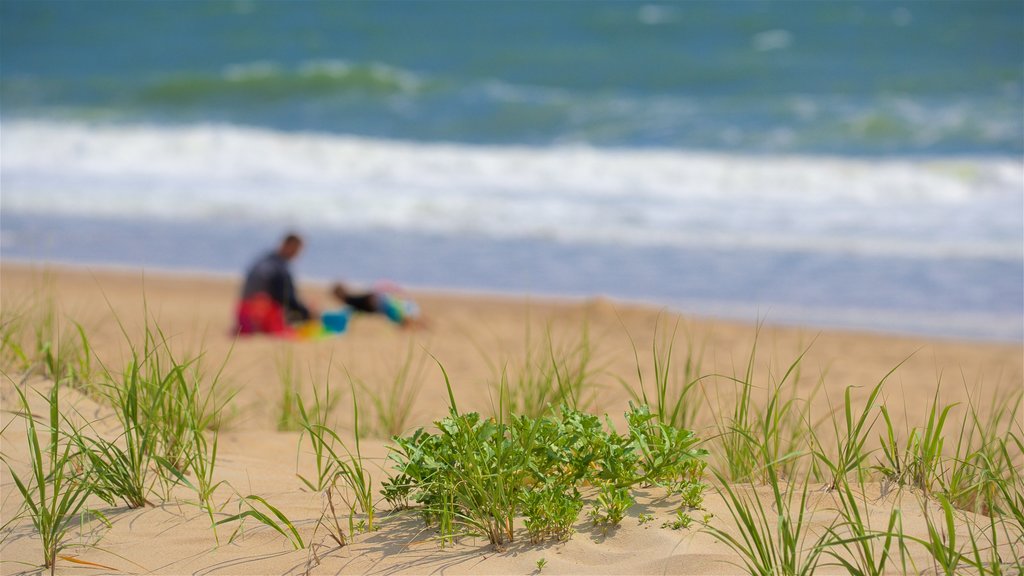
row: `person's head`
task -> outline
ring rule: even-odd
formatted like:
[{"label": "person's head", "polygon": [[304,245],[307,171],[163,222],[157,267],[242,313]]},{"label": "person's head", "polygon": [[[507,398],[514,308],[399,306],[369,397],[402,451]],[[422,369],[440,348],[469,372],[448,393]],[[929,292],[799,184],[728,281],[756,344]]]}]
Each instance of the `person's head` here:
[{"label": "person's head", "polygon": [[301,237],[293,233],[288,233],[283,239],[278,250],[278,254],[286,260],[290,260],[296,257],[303,247],[303,241]]}]

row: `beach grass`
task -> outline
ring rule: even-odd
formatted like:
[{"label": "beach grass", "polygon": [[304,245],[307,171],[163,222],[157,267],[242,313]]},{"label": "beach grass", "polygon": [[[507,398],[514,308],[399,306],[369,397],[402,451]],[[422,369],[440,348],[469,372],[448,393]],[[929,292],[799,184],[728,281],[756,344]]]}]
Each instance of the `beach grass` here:
[{"label": "beach grass", "polygon": [[498,362],[490,358],[486,351],[482,352],[495,374],[490,384],[497,406],[492,405],[491,413],[497,416],[497,411],[502,410],[506,419],[511,414],[542,417],[563,403],[575,409],[586,410],[592,406],[597,395],[594,381],[601,368],[595,361],[595,352],[586,323],[578,332],[559,338],[554,335],[551,326],[547,327],[540,342],[535,342],[531,325],[527,323],[524,335],[523,354],[521,358]]},{"label": "beach grass", "polygon": [[[383,480],[381,494],[396,511],[413,507],[437,531],[440,545],[478,534],[499,550],[511,544],[521,530],[532,544],[569,540],[583,510],[595,528],[607,532],[631,513],[637,486],[660,486],[675,503],[678,518],[664,525],[677,530],[696,524],[730,548],[742,569],[757,574],[807,574],[833,566],[855,575],[927,570],[938,573],[1020,574],[1024,541],[1024,430],[1020,421],[1021,390],[993,397],[992,408],[983,410],[973,397],[965,404],[941,402],[941,376],[917,426],[898,429],[884,391],[901,363],[866,388],[848,384],[837,408],[826,401],[826,417],[812,418],[812,397],[826,386],[823,373],[808,384],[802,365],[809,346],[775,371],[773,358],[762,367],[756,336],[740,375],[701,374],[702,347],[656,328],[650,351],[653,380],[646,380],[638,348],[630,336],[637,371],[623,435],[588,409],[595,388],[596,358],[585,324],[567,346],[557,345],[549,330],[541,347],[526,346],[526,361],[515,377],[501,376],[492,417],[460,409],[449,372],[437,361],[448,395],[448,416],[408,434],[406,429],[421,377],[422,354],[410,342],[392,377],[374,396],[371,382],[348,377],[352,400],[352,430],[343,432],[329,417],[336,404],[329,373],[306,402],[291,352],[277,360],[284,398],[277,422],[299,432],[299,456],[311,455],[314,475],[297,477],[303,487],[322,496],[324,504],[319,522],[337,546],[349,545],[356,534],[378,530],[376,485],[361,450],[361,434],[402,431],[390,441],[393,470]],[[57,361],[44,371],[46,347],[11,345],[27,330],[38,340],[24,313],[4,318],[5,358],[25,374],[44,374],[53,382],[47,394],[48,422],[30,410],[27,380],[15,385],[29,451],[29,472],[5,455],[4,460],[42,545],[44,565],[52,569],[92,495],[112,506],[140,507],[175,498],[173,486],[189,487],[214,528],[237,523],[229,542],[244,534],[247,519],[271,528],[298,550],[307,546],[303,528],[261,494],[241,495],[218,475],[219,426],[226,400],[217,394],[220,371],[210,380],[201,368],[204,351],[178,358],[158,326],[146,324],[138,346],[121,327],[131,353],[124,369],[116,373],[95,358],[85,331],[78,328],[75,366],[90,366],[88,382],[113,413],[116,431],[102,430],[60,401],[59,390],[74,381]],[[906,499],[919,501],[926,531],[912,533],[905,530]],[[718,499],[729,513],[695,522],[690,515],[710,496]],[[679,424],[703,419],[711,419],[714,435],[703,440]],[[872,522],[868,511],[889,504],[884,520]],[[366,426],[359,399],[369,400],[371,425]],[[225,486],[233,493],[218,505],[214,495]],[[222,511],[232,501],[238,512],[226,516]],[[393,405],[385,396],[391,392],[402,397]],[[674,360],[681,345],[685,361]],[[89,517],[106,518],[100,509]]]},{"label": "beach grass", "polygon": [[402,356],[385,370],[392,375],[382,380],[367,381],[349,374],[349,378],[358,392],[368,400],[372,410],[368,418],[363,418],[365,433],[380,438],[387,438],[406,433],[410,426],[410,420],[422,387],[424,374],[429,355],[417,347],[415,339],[409,338]]},{"label": "beach grass", "polygon": [[87,393],[92,393],[93,356],[88,337],[82,325],[60,315],[50,280],[44,280],[44,284],[34,298],[30,297],[20,300],[5,297],[0,312],[0,368],[11,373],[38,373],[49,379],[76,387]]},{"label": "beach grass", "polygon": [[217,521],[217,525],[232,523],[239,523],[228,541],[234,541],[243,531],[245,519],[250,518],[284,536],[296,550],[306,548],[306,543],[292,521],[278,508],[269,503],[265,498],[254,494],[250,494],[237,500],[239,512],[226,518]]},{"label": "beach grass", "polygon": [[[843,567],[850,575],[865,576],[880,576],[891,572],[898,566],[900,572],[906,573],[906,542],[902,536],[902,513],[898,507],[890,508],[885,526],[873,526],[868,512],[869,498],[865,484],[841,481],[833,490],[838,500],[836,508],[838,516],[827,529],[822,541],[822,551],[834,564]],[[901,560],[901,564],[895,564],[897,559]]]},{"label": "beach grass", "polygon": [[[25,425],[25,439],[28,445],[29,469],[28,474],[20,474],[5,455],[4,460],[23,503],[19,516],[27,515],[41,541],[43,566],[49,570],[51,575],[55,574],[57,558],[68,544],[68,535],[77,516],[87,509],[87,501],[92,492],[89,477],[84,478],[72,443],[66,441],[61,434],[63,416],[60,412],[60,385],[53,384],[46,398],[48,412],[46,421],[38,422],[22,386],[15,386],[20,406],[19,414]],[[106,520],[101,513],[95,512],[96,517]]]},{"label": "beach grass", "polygon": [[[685,334],[685,353],[682,370],[678,370],[674,358],[680,321],[676,319],[670,334],[663,332],[659,339],[659,331],[663,322],[660,316],[656,323],[651,344],[652,373],[650,380],[645,380],[639,349],[633,337],[627,333],[636,363],[636,385],[626,378],[617,378],[635,403],[650,406],[660,421],[684,429],[695,427],[703,405],[699,393],[699,384],[709,376],[702,374],[701,364],[705,349],[703,343],[696,343],[690,334]],[[650,395],[647,383],[653,379]]]}]

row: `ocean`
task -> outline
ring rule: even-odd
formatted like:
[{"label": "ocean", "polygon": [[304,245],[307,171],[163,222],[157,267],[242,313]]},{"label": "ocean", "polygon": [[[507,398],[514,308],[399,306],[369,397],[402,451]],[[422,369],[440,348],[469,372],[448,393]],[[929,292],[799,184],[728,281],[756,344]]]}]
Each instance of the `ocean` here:
[{"label": "ocean", "polygon": [[1023,341],[1024,329],[1024,3],[1016,1],[861,2],[857,1],[513,2],[32,1],[0,1],[0,254],[6,260],[128,266],[240,275],[248,263],[290,229],[304,234],[308,247],[294,266],[299,278],[367,283],[385,279],[416,288],[578,297],[602,296],[644,302],[698,315],[957,338]]}]

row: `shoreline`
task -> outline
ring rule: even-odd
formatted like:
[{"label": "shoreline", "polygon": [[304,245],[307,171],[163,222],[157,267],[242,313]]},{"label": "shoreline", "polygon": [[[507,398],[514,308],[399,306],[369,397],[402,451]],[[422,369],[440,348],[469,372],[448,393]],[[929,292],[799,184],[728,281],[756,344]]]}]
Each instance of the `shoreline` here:
[{"label": "shoreline", "polygon": [[[722,322],[749,325],[762,325],[808,332],[836,332],[869,337],[885,337],[945,342],[1005,345],[1024,344],[1024,340],[1006,336],[984,335],[969,336],[945,334],[937,330],[939,326],[957,325],[948,318],[925,322],[926,313],[917,314],[919,329],[878,327],[879,320],[864,322],[863,317],[877,318],[891,315],[883,311],[866,309],[795,308],[791,306],[773,306],[763,315],[759,306],[724,303],[692,302],[675,306],[644,298],[625,298],[597,293],[587,294],[549,292],[528,292],[482,288],[466,288],[402,283],[402,288],[413,294],[423,294],[441,298],[492,299],[514,302],[523,300],[571,305],[595,301],[606,301],[618,306],[655,310],[708,323]],[[4,258],[3,265],[21,269],[63,270],[98,274],[133,275],[142,274],[157,277],[179,278],[240,284],[245,265],[240,265],[237,273],[198,267],[148,266],[102,262],[87,262],[53,259],[40,261],[27,258]],[[337,279],[314,277],[297,278],[298,285],[322,290]],[[701,306],[713,308],[713,312],[702,313],[693,311]],[[969,330],[973,322],[964,319],[960,330]],[[911,315],[895,313],[891,314],[908,322]],[[822,318],[821,322],[805,321],[808,315]],[[357,281],[353,285],[368,287],[373,282]]]}]

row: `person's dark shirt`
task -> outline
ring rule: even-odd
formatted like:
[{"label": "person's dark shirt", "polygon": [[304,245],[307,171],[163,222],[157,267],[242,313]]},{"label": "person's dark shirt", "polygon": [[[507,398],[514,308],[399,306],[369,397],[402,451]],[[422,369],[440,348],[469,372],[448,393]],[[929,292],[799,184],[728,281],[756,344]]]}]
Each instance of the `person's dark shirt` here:
[{"label": "person's dark shirt", "polygon": [[265,293],[284,308],[286,316],[289,321],[298,320],[307,320],[311,317],[308,308],[298,300],[291,273],[286,259],[273,250],[259,259],[251,266],[247,274],[241,298],[246,299],[258,293]]}]

